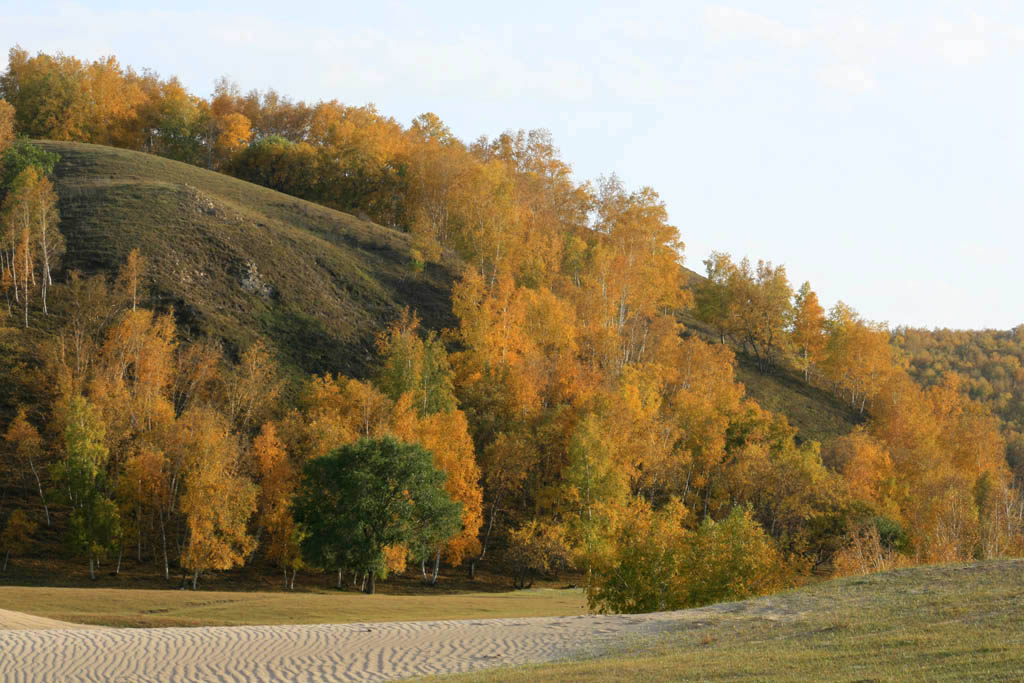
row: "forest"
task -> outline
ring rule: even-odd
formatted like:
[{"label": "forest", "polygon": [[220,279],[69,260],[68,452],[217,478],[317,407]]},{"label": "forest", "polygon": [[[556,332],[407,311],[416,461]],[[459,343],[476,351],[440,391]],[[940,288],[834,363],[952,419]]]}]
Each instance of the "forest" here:
[{"label": "forest", "polygon": [[[206,99],[188,92],[177,79],[123,67],[112,57],[90,62],[13,48],[0,83],[2,321],[0,383],[18,405],[0,419],[3,483],[0,544],[4,565],[33,550],[40,529],[59,529],[65,552],[91,571],[130,556],[170,580],[260,562],[276,566],[291,587],[300,568],[373,581],[412,566],[427,583],[437,581],[439,566],[497,566],[520,587],[543,575],[577,572],[594,610],[628,612],[669,609],[763,593],[824,575],[862,573],[895,567],[1019,555],[1024,549],[1024,501],[1020,493],[1021,335],[890,330],[841,302],[825,312],[809,282],[793,288],[784,266],[715,252],[692,283],[684,268],[683,239],[653,188],[628,189],[614,176],[579,183],[545,131],[510,131],[464,143],[432,112],[405,126],[367,106],[296,102],[273,91],[244,93],[225,78]],[[148,304],[154,255],[134,249],[116,272],[85,275],[63,267],[68,257],[52,170],[60,160],[31,140],[78,141],[144,152],[199,166],[363,217],[412,238],[411,273],[452,255],[462,266],[450,293],[452,327],[428,329],[414,309],[386,321],[360,378],[324,370],[297,379],[259,339],[243,349],[182,333],[170,308]],[[380,459],[374,445],[396,441],[428,451],[447,501],[458,505],[454,524],[429,525],[413,514],[404,528],[361,553],[317,552],[310,479],[338,457]],[[842,400],[859,425],[823,442],[803,439],[782,414],[761,408],[735,377],[737,355],[751,359],[762,374],[789,372]],[[366,533],[366,518],[337,524],[338,533]],[[413,507],[421,504],[409,487],[394,494]],[[432,493],[421,505],[451,511]],[[688,315],[711,334],[684,325]]]}]

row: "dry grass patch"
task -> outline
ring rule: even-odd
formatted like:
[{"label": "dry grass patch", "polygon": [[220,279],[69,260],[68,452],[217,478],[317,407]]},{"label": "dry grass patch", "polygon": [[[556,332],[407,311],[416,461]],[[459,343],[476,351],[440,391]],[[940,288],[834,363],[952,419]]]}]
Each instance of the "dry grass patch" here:
[{"label": "dry grass patch", "polygon": [[579,590],[539,589],[501,593],[469,593],[409,595],[367,595],[343,592],[278,593],[72,588],[2,586],[0,590],[0,605],[9,610],[70,622],[119,627],[213,626],[377,622],[578,615],[586,612],[585,602]]}]

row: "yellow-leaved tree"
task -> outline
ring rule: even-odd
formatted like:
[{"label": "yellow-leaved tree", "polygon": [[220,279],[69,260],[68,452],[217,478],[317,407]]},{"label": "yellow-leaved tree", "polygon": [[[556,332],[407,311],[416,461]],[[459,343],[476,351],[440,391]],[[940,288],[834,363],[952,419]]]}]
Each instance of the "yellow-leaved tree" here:
[{"label": "yellow-leaved tree", "polygon": [[278,438],[274,423],[266,422],[250,447],[250,457],[255,463],[259,478],[258,519],[259,526],[267,534],[266,555],[283,569],[286,588],[293,589],[296,574],[302,563],[299,544],[301,540],[290,509],[298,481],[297,475],[282,441]]},{"label": "yellow-leaved tree", "polygon": [[224,418],[209,408],[196,408],[183,415],[179,423],[179,444],[184,464],[184,489],[180,501],[180,508],[186,524],[187,534],[181,560],[182,568],[192,571],[192,588],[196,588],[201,571],[217,569],[229,569],[242,563],[255,546],[255,541],[248,532],[247,525],[257,506],[257,488],[240,470],[238,445]]}]

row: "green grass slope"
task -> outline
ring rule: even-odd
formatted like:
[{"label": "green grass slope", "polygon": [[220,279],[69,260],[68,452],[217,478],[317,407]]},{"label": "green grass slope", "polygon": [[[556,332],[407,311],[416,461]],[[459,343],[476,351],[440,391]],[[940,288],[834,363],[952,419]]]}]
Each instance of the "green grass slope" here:
[{"label": "green grass slope", "polygon": [[339,372],[364,377],[375,359],[374,338],[406,305],[418,313],[430,329],[451,326],[450,291],[458,266],[454,259],[413,272],[409,236],[352,216],[217,173],[143,153],[78,143],[40,142],[41,146],[61,156],[55,175],[62,219],[60,226],[68,245],[65,267],[86,273],[115,272],[132,248],[139,247],[151,264],[150,274],[158,308],[174,308],[183,329],[193,334],[203,333],[224,341],[229,352],[239,352],[259,337],[274,344],[284,364],[305,373]]},{"label": "green grass slope", "polygon": [[460,681],[602,681],[643,680],[817,681],[1024,680],[1024,585],[1024,560],[1002,560],[967,564],[917,568],[826,582],[775,596],[688,610],[669,632],[622,644],[620,652],[594,659],[494,671],[456,679]]}]

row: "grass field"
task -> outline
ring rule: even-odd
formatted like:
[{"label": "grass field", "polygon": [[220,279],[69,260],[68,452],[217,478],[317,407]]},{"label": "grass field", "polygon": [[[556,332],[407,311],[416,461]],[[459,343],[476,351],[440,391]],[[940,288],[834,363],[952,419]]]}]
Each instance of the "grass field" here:
[{"label": "grass field", "polygon": [[87,588],[52,588],[1,586],[0,591],[0,608],[64,621],[118,627],[157,627],[298,624],[435,620],[579,615],[587,612],[581,590],[547,588],[499,593],[453,593],[409,595],[365,595],[353,592],[237,592]]},{"label": "grass field", "polygon": [[624,644],[612,657],[497,671],[456,679],[463,683],[467,681],[770,680],[830,681],[935,680],[1024,680],[1024,561],[1014,560],[911,569],[826,582],[770,597],[691,610],[671,632]]}]

